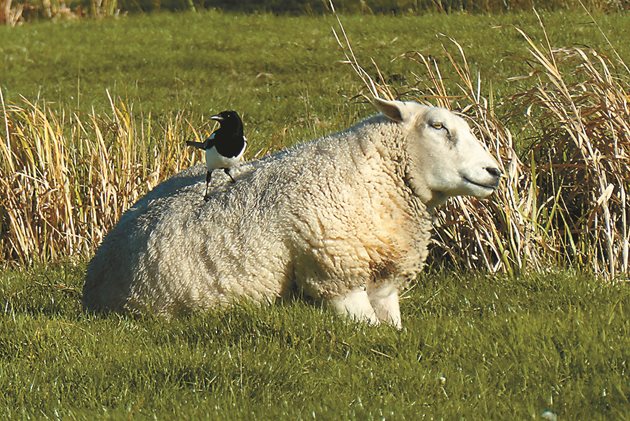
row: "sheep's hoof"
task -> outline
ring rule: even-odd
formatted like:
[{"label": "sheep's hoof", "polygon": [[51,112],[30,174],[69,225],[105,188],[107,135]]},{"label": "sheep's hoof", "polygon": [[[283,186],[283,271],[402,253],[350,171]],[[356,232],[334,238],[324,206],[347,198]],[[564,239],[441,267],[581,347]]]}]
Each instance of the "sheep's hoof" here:
[{"label": "sheep's hoof", "polygon": [[208,195],[204,195],[204,202],[207,202],[210,198]]},{"label": "sheep's hoof", "polygon": [[338,314],[346,316],[353,320],[360,322],[366,322],[371,325],[379,325],[380,321],[376,315],[374,310],[371,306],[367,292],[362,288],[357,288],[343,295],[331,299],[330,303],[332,307]]}]

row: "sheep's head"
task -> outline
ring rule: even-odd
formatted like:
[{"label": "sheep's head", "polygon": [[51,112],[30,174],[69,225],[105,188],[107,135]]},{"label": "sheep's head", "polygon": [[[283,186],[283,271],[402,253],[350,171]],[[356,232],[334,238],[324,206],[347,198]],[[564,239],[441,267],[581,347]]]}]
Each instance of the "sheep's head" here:
[{"label": "sheep's head", "polygon": [[404,133],[408,159],[406,174],[409,185],[428,207],[432,208],[444,202],[448,197],[460,195],[469,195],[481,198],[489,196],[497,188],[502,173],[497,162],[473,134],[465,120],[446,109],[426,106],[413,102],[389,101],[375,99],[375,105],[384,115],[402,127]]}]

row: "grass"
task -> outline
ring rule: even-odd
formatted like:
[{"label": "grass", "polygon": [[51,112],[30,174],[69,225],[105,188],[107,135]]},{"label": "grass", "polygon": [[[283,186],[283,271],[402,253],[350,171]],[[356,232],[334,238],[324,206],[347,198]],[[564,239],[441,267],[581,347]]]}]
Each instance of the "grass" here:
[{"label": "grass", "polygon": [[[207,116],[212,110],[230,105],[245,110],[263,136],[273,130],[269,122],[283,126],[304,116],[307,97],[310,110],[321,120],[329,120],[342,102],[339,95],[354,96],[358,86],[356,78],[339,63],[341,56],[330,30],[334,20],[328,17],[278,17],[270,15],[237,15],[209,12],[197,13],[143,15],[117,19],[33,24],[15,28],[0,27],[0,64],[4,73],[0,83],[7,101],[18,101],[20,94],[31,100],[42,98],[70,110],[105,112],[110,108],[106,92],[134,104],[136,111],[160,116],[180,109]],[[492,86],[498,98],[505,98],[519,89],[519,82],[507,82],[508,78],[529,73],[527,46],[512,25],[518,25],[534,38],[543,37],[536,19],[530,12],[495,16],[440,15],[410,16],[348,16],[344,22],[360,58],[374,57],[387,75],[393,78],[414,81],[409,72],[411,65],[403,60],[388,61],[411,50],[440,58],[443,54],[437,34],[442,33],[462,42],[474,71],[480,71],[484,83]],[[605,52],[608,44],[584,13],[543,13],[551,38],[556,46],[583,45]],[[630,48],[624,40],[630,38],[628,18],[625,14],[597,15],[597,20],[627,62]],[[404,36],[397,34],[400,27],[406,28]],[[339,125],[347,121],[332,121]]]},{"label": "grass", "polygon": [[4,271],[0,276],[0,293],[4,328],[0,334],[0,414],[7,419],[55,417],[84,419],[96,416],[117,419],[125,417],[163,418],[324,418],[403,419],[464,417],[474,419],[537,418],[547,409],[564,419],[624,419],[630,409],[628,375],[630,324],[626,316],[630,305],[628,284],[605,285],[592,278],[571,272],[551,273],[518,277],[442,274],[426,274],[401,303],[405,328],[399,332],[387,327],[372,328],[345,322],[327,311],[299,302],[259,308],[247,306],[171,320],[152,318],[136,319],[118,316],[96,317],[82,313],[79,302],[83,265],[62,264],[24,271]]}]

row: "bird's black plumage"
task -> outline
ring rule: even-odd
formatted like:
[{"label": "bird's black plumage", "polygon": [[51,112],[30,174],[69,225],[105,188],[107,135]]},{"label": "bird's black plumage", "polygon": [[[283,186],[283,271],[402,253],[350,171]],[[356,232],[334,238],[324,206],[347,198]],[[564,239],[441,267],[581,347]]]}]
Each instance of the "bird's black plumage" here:
[{"label": "bird's black plumage", "polygon": [[228,170],[239,163],[246,147],[247,141],[244,135],[242,120],[236,111],[224,111],[210,118],[220,123],[220,127],[215,131],[203,142],[186,141],[187,145],[192,146],[196,148],[205,150],[206,164],[207,168],[206,183],[206,191],[203,197],[207,199],[208,187],[210,183],[212,171],[216,169],[223,169],[226,174],[235,182]]},{"label": "bird's black plumage", "polygon": [[215,147],[219,154],[224,157],[231,158],[236,157],[241,154],[245,146],[246,140],[244,136],[243,125],[241,118],[236,111],[224,111],[210,118],[220,122],[220,127],[215,131],[203,142],[198,142],[188,141],[187,145],[206,150]]}]

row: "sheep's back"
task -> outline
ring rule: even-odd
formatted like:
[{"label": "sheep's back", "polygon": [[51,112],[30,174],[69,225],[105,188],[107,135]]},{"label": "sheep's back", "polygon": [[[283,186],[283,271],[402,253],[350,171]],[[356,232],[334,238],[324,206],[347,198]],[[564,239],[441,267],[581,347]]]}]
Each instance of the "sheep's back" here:
[{"label": "sheep's back", "polygon": [[[248,296],[260,300],[271,294],[281,295],[281,288],[260,274],[282,272],[281,264],[282,244],[276,222],[268,214],[282,202],[273,197],[273,189],[266,188],[262,194],[253,194],[254,187],[265,184],[262,178],[273,179],[273,172],[262,171],[253,185],[240,177],[234,185],[218,184],[207,203],[203,199],[205,184],[199,169],[177,175],[159,186],[140,200],[125,213],[117,225],[107,234],[88,267],[84,289],[84,304],[89,310],[112,311],[150,307],[153,312],[171,312],[182,309],[212,306],[239,296]],[[261,263],[257,253],[266,254],[269,258],[267,267]]]}]

